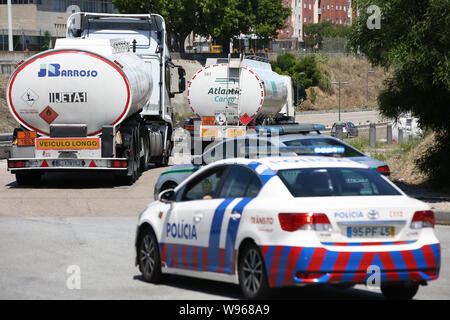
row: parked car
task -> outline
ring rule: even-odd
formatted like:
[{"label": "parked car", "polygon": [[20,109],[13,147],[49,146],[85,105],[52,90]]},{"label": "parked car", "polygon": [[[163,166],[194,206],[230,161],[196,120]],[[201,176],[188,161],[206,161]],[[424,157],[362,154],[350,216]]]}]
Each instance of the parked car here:
[{"label": "parked car", "polygon": [[358,128],[351,122],[337,122],[333,124],[331,131],[331,136],[336,137],[337,135],[337,126],[338,124],[342,124],[343,128],[343,137],[347,137],[345,138],[352,137],[357,137],[359,133]]}]

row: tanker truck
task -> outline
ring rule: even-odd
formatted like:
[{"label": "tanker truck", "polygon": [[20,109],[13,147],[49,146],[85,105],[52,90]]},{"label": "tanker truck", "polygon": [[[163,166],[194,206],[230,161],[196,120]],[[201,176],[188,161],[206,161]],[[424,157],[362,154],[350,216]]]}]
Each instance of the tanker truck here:
[{"label": "tanker truck", "polygon": [[191,110],[197,116],[186,121],[185,128],[191,135],[191,152],[195,154],[201,153],[207,145],[216,139],[222,139],[245,135],[248,129],[253,128],[258,125],[272,125],[294,123],[295,119],[293,100],[293,91],[291,77],[280,75],[272,71],[270,63],[264,59],[253,55],[239,58],[213,58],[207,59],[205,66],[196,72],[188,83],[187,92],[187,100]]},{"label": "tanker truck", "polygon": [[[44,172],[84,170],[110,171],[121,183],[132,184],[149,163],[160,165],[167,164],[171,149],[171,138],[173,130],[171,98],[185,90],[185,69],[172,64],[166,44],[166,29],[164,19],[157,14],[104,14],[79,12],[70,16],[67,23],[66,38],[58,39],[53,49],[35,55],[17,65],[9,80],[7,88],[7,101],[10,111],[21,126],[13,131],[13,141],[8,162],[8,170],[15,175],[18,184],[37,183]],[[172,91],[169,74],[178,68],[179,81],[177,91]]]}]

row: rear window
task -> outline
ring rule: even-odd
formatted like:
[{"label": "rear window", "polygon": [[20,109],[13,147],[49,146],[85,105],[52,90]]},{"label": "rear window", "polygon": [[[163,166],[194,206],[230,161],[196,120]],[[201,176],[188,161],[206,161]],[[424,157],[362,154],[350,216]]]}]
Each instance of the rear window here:
[{"label": "rear window", "polygon": [[300,139],[288,141],[283,141],[284,144],[289,147],[310,146],[316,147],[323,146],[341,146],[345,148],[344,152],[340,155],[343,157],[356,157],[365,156],[364,154],[338,141],[333,139],[325,138],[316,138],[312,139]]},{"label": "rear window", "polygon": [[304,168],[300,169],[280,170],[277,174],[294,197],[312,197],[335,196],[373,196],[371,195],[383,196],[402,195],[398,191],[381,177],[380,174],[372,169],[358,168]]}]

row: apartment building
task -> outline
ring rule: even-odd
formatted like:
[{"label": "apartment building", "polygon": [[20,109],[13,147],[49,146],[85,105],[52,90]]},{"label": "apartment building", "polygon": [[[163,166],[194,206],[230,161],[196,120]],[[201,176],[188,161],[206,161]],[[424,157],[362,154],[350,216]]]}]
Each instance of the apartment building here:
[{"label": "apartment building", "polygon": [[[39,50],[45,32],[48,32],[53,40],[58,37],[64,37],[65,33],[67,18],[74,12],[78,11],[108,13],[114,12],[114,7],[111,0],[11,0],[13,37],[13,42],[14,50],[22,51],[33,50]],[[8,50],[8,23],[7,0],[0,0],[0,50]]]},{"label": "apartment building", "polygon": [[274,45],[278,49],[294,50],[301,47],[304,40],[303,26],[305,25],[328,21],[334,24],[345,25],[351,25],[352,21],[352,0],[282,0],[283,6],[291,9],[291,14],[289,17],[285,28],[278,31],[279,33]]}]

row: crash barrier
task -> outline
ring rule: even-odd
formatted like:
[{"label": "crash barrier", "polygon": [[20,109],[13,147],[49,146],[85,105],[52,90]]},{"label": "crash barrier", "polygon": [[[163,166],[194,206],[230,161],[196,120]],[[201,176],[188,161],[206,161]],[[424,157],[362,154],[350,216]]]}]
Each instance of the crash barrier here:
[{"label": "crash barrier", "polygon": [[10,133],[0,133],[0,159],[5,159],[9,157],[11,145],[13,137],[14,136]]}]

